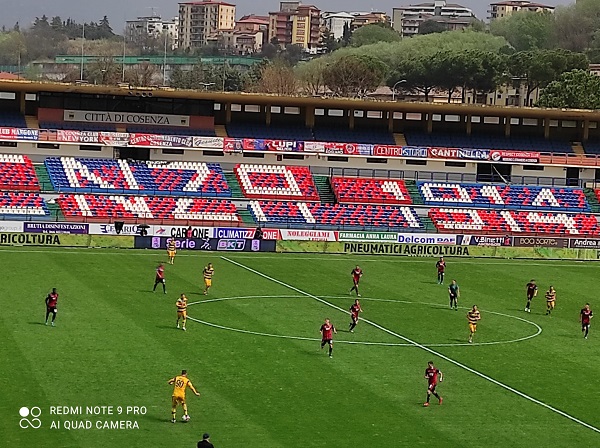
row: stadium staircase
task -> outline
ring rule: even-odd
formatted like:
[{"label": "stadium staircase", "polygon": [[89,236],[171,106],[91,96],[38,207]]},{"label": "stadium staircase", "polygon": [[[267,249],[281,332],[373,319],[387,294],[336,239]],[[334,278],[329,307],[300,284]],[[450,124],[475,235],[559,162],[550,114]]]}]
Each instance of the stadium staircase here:
[{"label": "stadium staircase", "polygon": [[39,122],[36,116],[31,115],[27,115],[25,117],[25,121],[28,129],[39,129]]},{"label": "stadium staircase", "polygon": [[336,202],[334,193],[331,186],[330,181],[328,176],[323,176],[313,175],[313,179],[318,191],[320,199],[322,204],[333,204]]},{"label": "stadium staircase", "polygon": [[581,142],[572,142],[572,146],[571,146],[574,153],[579,156],[583,156],[585,155],[585,151],[583,146]]},{"label": "stadium staircase", "polygon": [[215,135],[218,137],[227,138],[228,136],[226,128],[224,125],[215,125],[214,128]]},{"label": "stadium staircase", "polygon": [[413,204],[418,205],[423,205],[424,203],[422,199],[421,195],[415,181],[413,180],[405,180],[405,185],[411,197]]},{"label": "stadium staircase", "polygon": [[423,224],[426,233],[427,232],[431,233],[433,232],[437,232],[437,229],[435,225],[431,219],[427,216],[420,216],[421,223]]},{"label": "stadium staircase", "polygon": [[66,220],[63,214],[59,205],[55,203],[50,203],[46,200],[46,204],[50,213],[50,217],[53,221],[57,221],[59,222],[64,221]]},{"label": "stadium staircase", "polygon": [[127,129],[125,125],[117,125],[115,129],[116,131],[117,132],[122,133],[126,133],[127,131]]},{"label": "stadium staircase", "polygon": [[584,188],[584,192],[592,213],[600,213],[600,204],[596,195],[594,189],[588,188]]},{"label": "stadium staircase", "polygon": [[34,168],[40,185],[41,192],[54,192],[53,186],[51,182],[49,174],[46,168],[45,164],[34,164]]},{"label": "stadium staircase", "polygon": [[244,197],[242,191],[235,173],[231,172],[223,172],[224,176],[228,184],[232,194],[231,198],[243,199]]},{"label": "stadium staircase", "polygon": [[405,136],[401,133],[394,133],[393,135],[395,142],[396,145],[399,146],[408,146],[407,143]]},{"label": "stadium staircase", "polygon": [[251,212],[246,208],[238,208],[238,214],[242,220],[243,224],[253,226],[257,225],[253,218]]}]

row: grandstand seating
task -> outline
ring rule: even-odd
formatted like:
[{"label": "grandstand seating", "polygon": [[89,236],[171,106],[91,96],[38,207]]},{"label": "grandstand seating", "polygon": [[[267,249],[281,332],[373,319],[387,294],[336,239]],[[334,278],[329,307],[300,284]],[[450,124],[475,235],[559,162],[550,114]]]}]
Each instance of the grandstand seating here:
[{"label": "grandstand seating", "polygon": [[37,193],[13,192],[0,192],[0,216],[7,219],[32,219],[49,217],[50,213],[42,197]]},{"label": "grandstand seating", "polygon": [[508,138],[501,136],[490,134],[474,134],[470,136],[465,134],[453,133],[445,133],[435,132],[430,134],[425,132],[407,131],[404,134],[408,144],[412,146],[424,146],[458,148],[493,149],[504,150],[517,150],[543,152],[572,153],[572,149],[571,144],[567,141],[548,140],[541,137],[536,137],[530,136],[526,137],[512,136]]},{"label": "grandstand seating", "polygon": [[404,205],[411,204],[412,200],[403,180],[398,180],[367,178],[331,177],[331,186],[339,203],[358,203],[389,204]]},{"label": "grandstand seating", "polygon": [[294,227],[347,228],[354,228],[393,229],[407,231],[417,231],[424,229],[415,211],[409,207],[399,207],[366,205],[328,204],[295,202],[251,201],[248,207],[256,222],[260,224],[279,225]]},{"label": "grandstand seating", "polygon": [[25,117],[18,112],[8,111],[0,111],[0,126],[5,127],[23,128],[27,128]]},{"label": "grandstand seating", "polygon": [[581,188],[528,186],[448,183],[429,182],[416,182],[420,193],[425,204],[433,206],[466,206],[478,208],[495,208],[524,209],[589,212],[590,208],[584,192]]},{"label": "grandstand seating", "polygon": [[63,130],[95,131],[116,131],[116,125],[109,123],[95,123],[73,122],[58,122],[40,121],[39,124],[40,129]]},{"label": "grandstand seating", "polygon": [[40,191],[40,187],[35,170],[31,161],[27,156],[19,155],[14,155],[0,154],[0,190]]},{"label": "grandstand seating", "polygon": [[320,198],[309,168],[310,167],[270,165],[260,165],[240,164],[235,166],[235,173],[243,193],[245,197],[259,199],[299,200],[306,201],[318,201]]},{"label": "grandstand seating", "polygon": [[429,216],[438,230],[442,232],[474,232],[512,234],[536,234],[565,236],[569,235],[596,236],[600,233],[596,216],[581,214],[551,213],[488,210],[433,208],[429,210]]},{"label": "grandstand seating", "polygon": [[303,141],[315,140],[311,129],[301,125],[286,125],[288,126],[274,125],[268,126],[262,123],[231,123],[226,126],[228,136],[236,138],[256,138],[282,140]]},{"label": "grandstand seating", "polygon": [[214,129],[197,129],[186,127],[178,127],[156,126],[134,125],[136,126],[127,126],[126,130],[130,133],[140,133],[149,134],[168,135],[195,136],[216,136]]},{"label": "grandstand seating", "polygon": [[583,142],[583,146],[586,154],[600,154],[600,142],[598,141],[589,141],[584,143]]},{"label": "grandstand seating", "polygon": [[230,197],[231,193],[220,165],[216,164],[196,162],[128,162],[124,160],[100,159],[84,159],[68,157],[52,158],[46,158],[45,163],[55,190],[63,192],[76,192],[140,194],[193,196]]},{"label": "grandstand seating", "polygon": [[341,127],[330,126],[326,127],[315,127],[313,130],[315,141],[332,142],[355,143],[370,144],[395,145],[396,143],[393,134],[386,130],[373,128],[365,129],[356,128],[352,130]]},{"label": "grandstand seating", "polygon": [[114,219],[121,219],[125,221],[135,221],[142,218],[145,222],[158,222],[162,223],[175,222],[193,222],[235,225],[241,221],[234,204],[226,200],[221,201],[193,198],[159,197],[91,195],[60,195],[57,201],[64,215],[67,220],[106,221]]}]

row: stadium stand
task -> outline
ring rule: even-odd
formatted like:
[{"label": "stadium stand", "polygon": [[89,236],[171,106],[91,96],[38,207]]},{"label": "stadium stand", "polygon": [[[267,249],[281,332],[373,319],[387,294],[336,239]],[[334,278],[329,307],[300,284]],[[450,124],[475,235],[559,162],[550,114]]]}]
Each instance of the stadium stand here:
[{"label": "stadium stand", "polygon": [[40,129],[61,130],[73,130],[98,132],[101,131],[116,131],[116,127],[114,124],[104,123],[94,123],[72,122],[58,122],[40,121],[39,124]]},{"label": "stadium stand", "polygon": [[590,212],[590,208],[584,192],[581,188],[503,185],[422,182],[416,182],[425,205],[434,206],[458,206],[480,208],[536,209],[534,210]]},{"label": "stadium stand", "polygon": [[314,135],[314,140],[328,142],[357,143],[367,144],[396,145],[394,135],[386,130],[374,129],[356,129],[351,130],[333,126],[329,126],[325,127],[315,127],[313,131]]},{"label": "stadium stand", "polygon": [[23,128],[27,128],[26,120],[24,115],[22,115],[18,112],[6,111],[0,111],[0,126],[6,127]]},{"label": "stadium stand", "polygon": [[583,143],[583,146],[586,154],[600,154],[600,141],[590,141]]},{"label": "stadium stand", "polygon": [[311,129],[301,125],[289,125],[285,126],[279,125],[274,125],[268,126],[262,123],[246,123],[241,122],[237,123],[230,123],[226,126],[228,137],[241,138],[278,139],[284,140],[303,141],[307,141],[315,140]]},{"label": "stadium stand", "polygon": [[27,156],[19,155],[14,155],[0,154],[0,190],[38,191],[40,190],[39,182],[33,165],[31,161]]},{"label": "stadium stand", "polygon": [[463,134],[438,132],[429,134],[425,132],[407,131],[405,135],[408,144],[412,146],[423,146],[457,148],[493,149],[504,150],[517,150],[572,154],[572,149],[571,144],[567,141],[549,140],[539,137],[530,136],[526,137],[512,136],[508,138],[491,134],[474,134],[470,136]]},{"label": "stadium stand", "polygon": [[231,192],[220,165],[215,163],[187,162],[128,162],[124,160],[100,159],[84,159],[68,157],[52,157],[44,160],[55,191],[76,192],[142,194],[219,197],[231,197]]},{"label": "stadium stand", "polygon": [[596,217],[592,215],[578,214],[526,212],[504,210],[500,211],[492,210],[486,210],[439,208],[431,208],[428,215],[440,232],[454,232],[459,231],[492,233],[546,235],[568,235],[597,236],[599,232],[598,223]]},{"label": "stadium stand", "polygon": [[156,222],[162,223],[177,222],[191,222],[236,225],[240,222],[240,218],[233,203],[226,201],[192,198],[158,197],[152,197],[109,195],[60,195],[57,201],[66,219],[73,221],[93,221],[104,222],[114,219],[121,219],[125,221],[136,221],[140,218],[149,223]]},{"label": "stadium stand", "polygon": [[127,132],[134,133],[138,133],[162,135],[198,136],[216,136],[214,129],[197,129],[186,127],[172,127],[162,126],[158,127],[136,125],[126,127]]},{"label": "stadium stand", "polygon": [[400,207],[354,204],[328,204],[295,202],[251,201],[248,208],[256,222],[262,225],[267,224],[276,226],[333,228],[364,229],[368,228],[379,229],[393,229],[407,231],[416,231],[423,230],[422,224],[415,211],[409,207]]},{"label": "stadium stand", "polygon": [[390,204],[403,205],[408,205],[413,203],[410,195],[403,180],[380,179],[374,178],[344,177],[331,177],[331,185],[337,200],[340,203]]},{"label": "stadium stand", "polygon": [[244,196],[248,198],[261,199],[295,200],[306,201],[320,201],[319,195],[311,173],[309,167],[293,166],[265,165],[239,164],[235,168],[235,173]]},{"label": "stadium stand", "polygon": [[37,193],[11,192],[0,192],[0,215],[5,219],[17,219],[21,220],[42,219],[48,218],[50,214],[46,204],[41,196]]}]

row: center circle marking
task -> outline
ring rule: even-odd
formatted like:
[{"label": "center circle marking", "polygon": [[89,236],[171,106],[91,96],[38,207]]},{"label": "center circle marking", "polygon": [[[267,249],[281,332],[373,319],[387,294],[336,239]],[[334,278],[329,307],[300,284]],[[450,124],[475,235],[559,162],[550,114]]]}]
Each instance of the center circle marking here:
[{"label": "center circle marking", "polygon": [[[520,342],[528,340],[538,336],[542,332],[542,328],[536,323],[520,317],[493,311],[482,310],[483,312],[513,319],[526,323],[536,328],[536,332],[525,337],[502,341],[477,342],[471,343],[417,343],[425,347],[479,346],[508,344]],[[188,319],[201,324],[220,329],[239,333],[285,339],[289,339],[311,341],[321,341],[320,338],[284,335],[253,331],[220,325],[188,316]],[[251,296],[240,296],[209,299],[189,303],[188,306],[233,300],[258,299],[270,298],[291,299],[310,298],[310,296],[300,295],[255,295]],[[410,343],[393,343],[362,341],[357,341],[335,340],[335,344],[345,344],[383,346],[415,347],[417,345]],[[427,302],[384,299],[361,297],[361,300],[368,301],[375,301],[432,306],[442,308],[446,307],[437,303],[431,303]],[[320,296],[321,299],[347,299],[349,296]],[[465,310],[470,308],[458,307]]]}]

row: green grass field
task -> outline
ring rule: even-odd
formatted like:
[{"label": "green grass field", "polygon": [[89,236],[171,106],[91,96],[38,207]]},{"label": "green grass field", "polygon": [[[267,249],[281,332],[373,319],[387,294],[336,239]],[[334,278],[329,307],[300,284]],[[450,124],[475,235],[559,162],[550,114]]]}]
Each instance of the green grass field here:
[{"label": "green grass field", "polygon": [[[600,447],[600,408],[596,383],[600,373],[600,334],[593,325],[588,341],[582,338],[578,321],[579,310],[586,301],[599,308],[594,292],[600,265],[584,263],[448,259],[447,280],[457,278],[462,295],[459,312],[448,309],[447,286],[436,285],[435,259],[297,255],[228,254],[229,261],[216,254],[178,254],[175,266],[167,266],[168,295],[151,292],[155,266],[164,258],[162,252],[140,251],[1,249],[5,272],[0,319],[1,447],[194,447],[203,432],[209,432],[216,447],[411,447],[433,445],[440,447]],[[187,393],[191,422],[170,424],[170,378],[185,368],[202,397]],[[363,320],[352,334],[347,332],[351,268],[358,262],[363,268],[362,292]],[[144,406],[145,415],[50,415],[50,406],[102,406]],[[438,389],[445,403],[424,408],[426,384],[423,374],[428,360],[433,360],[446,376]],[[333,359],[319,349],[319,327],[326,316],[338,327]],[[60,293],[57,327],[43,326],[45,296],[54,285]],[[190,298],[188,332],[175,329],[175,300],[182,291]],[[483,312],[474,345],[467,345],[466,308],[476,303]],[[42,428],[20,428],[20,407],[40,407]],[[541,290],[530,314],[524,313],[524,284],[532,278],[537,279]],[[211,260],[216,268],[214,286],[208,298],[201,294],[201,268]],[[551,318],[545,316],[544,292],[551,283],[558,291],[557,308]],[[140,429],[96,429],[97,421],[134,420]],[[64,429],[65,422],[92,421],[92,429]],[[60,429],[51,428],[52,422],[60,422]]]}]

